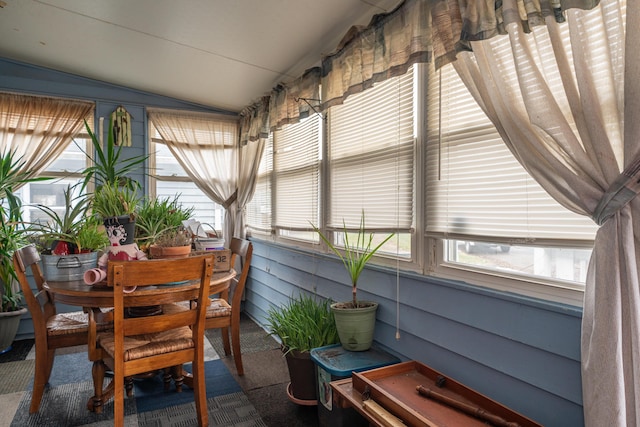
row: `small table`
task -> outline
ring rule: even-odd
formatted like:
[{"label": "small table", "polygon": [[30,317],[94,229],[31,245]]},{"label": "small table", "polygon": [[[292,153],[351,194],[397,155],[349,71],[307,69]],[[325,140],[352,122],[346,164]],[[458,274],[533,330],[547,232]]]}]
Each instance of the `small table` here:
[{"label": "small table", "polygon": [[[83,280],[75,280],[73,281],[47,281],[43,286],[54,296],[54,301],[70,305],[81,306],[86,310],[96,308],[106,308],[113,307],[113,290],[105,284],[89,285],[85,284]],[[220,272],[214,272],[211,279],[210,286],[210,294],[213,295],[217,294],[228,295],[231,278],[232,279],[237,275],[233,268],[228,271]],[[198,285],[193,283],[186,283],[180,287],[167,287],[167,293],[177,289],[184,291],[186,287],[191,287],[194,292],[194,298],[197,297],[197,293]],[[144,297],[144,290],[140,290],[139,294]]]}]

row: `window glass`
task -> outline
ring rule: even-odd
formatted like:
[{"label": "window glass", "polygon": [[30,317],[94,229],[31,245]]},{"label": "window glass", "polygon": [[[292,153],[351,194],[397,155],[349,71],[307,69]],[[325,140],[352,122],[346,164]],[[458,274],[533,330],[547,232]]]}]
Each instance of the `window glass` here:
[{"label": "window glass", "polygon": [[155,165],[156,171],[151,180],[152,190],[156,197],[172,199],[177,196],[180,203],[187,207],[194,207],[193,218],[201,223],[207,232],[215,228],[218,232],[222,231],[224,222],[224,208],[213,201],[188,178],[187,174],[165,144],[159,143],[159,135],[156,134],[151,125],[151,131],[155,137],[150,143],[151,163]]},{"label": "window glass", "polygon": [[[92,149],[90,137],[84,128],[67,147],[63,153],[55,160],[50,165],[41,175],[54,178],[49,181],[27,183],[16,192],[23,204],[23,218],[25,222],[36,222],[40,220],[48,220],[47,216],[34,206],[40,204],[50,207],[60,215],[66,210],[64,195],[63,193],[69,185],[74,188],[74,196],[78,196],[80,192],[80,185],[84,179],[81,172],[88,166],[90,161],[87,155]],[[89,126],[92,126],[93,120],[88,119]]]},{"label": "window glass", "polygon": [[407,258],[411,257],[411,237],[414,226],[414,185],[416,126],[415,84],[417,71],[413,67],[404,75],[388,79],[359,94],[352,95],[341,105],[332,107],[329,111],[328,142],[328,205],[326,223],[327,229],[336,231],[334,237],[337,244],[341,242],[344,226],[349,230],[358,229],[364,211],[366,229],[376,234],[376,238],[381,240],[392,231],[398,232],[398,239],[391,239],[383,247],[381,251]]},{"label": "window glass", "polygon": [[426,228],[427,236],[438,239],[444,247],[441,261],[443,265],[510,275],[536,276],[542,279],[583,283],[596,227],[590,219],[567,210],[556,202],[532,179],[507,148],[496,129],[471,96],[453,68],[449,64],[435,73],[430,65],[428,100],[428,131],[425,192]]},{"label": "window glass", "polygon": [[321,149],[322,116],[318,114],[313,114],[297,123],[286,126],[281,130],[275,131],[273,139],[274,197],[274,228],[279,236],[296,239],[318,241],[318,236],[312,231],[311,224],[318,224],[319,214],[319,189]]}]

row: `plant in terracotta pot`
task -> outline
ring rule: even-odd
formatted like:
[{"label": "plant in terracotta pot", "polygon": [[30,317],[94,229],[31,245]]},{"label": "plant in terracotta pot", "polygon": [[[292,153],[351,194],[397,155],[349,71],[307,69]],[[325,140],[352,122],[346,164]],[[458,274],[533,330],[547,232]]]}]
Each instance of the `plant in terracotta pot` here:
[{"label": "plant in terracotta pot", "polygon": [[342,251],[326,236],[322,233],[320,229],[312,224],[314,230],[328,247],[342,262],[351,280],[352,292],[352,297],[351,301],[332,303],[331,308],[334,314],[340,338],[340,342],[345,349],[352,351],[364,351],[369,349],[373,340],[373,333],[375,325],[375,316],[378,304],[371,301],[358,301],[357,295],[358,280],[367,263],[373,256],[395,233],[386,236],[378,243],[374,245],[374,233],[367,233],[365,226],[365,215],[363,210],[355,239],[343,220],[344,243]]},{"label": "plant in terracotta pot", "polygon": [[287,390],[291,400],[300,404],[317,404],[317,389],[315,383],[315,365],[310,356],[311,349],[338,343],[338,337],[334,317],[330,309],[331,300],[319,299],[301,293],[297,298],[293,298],[287,303],[279,307],[272,306],[268,311],[266,323],[271,334],[279,337],[289,370],[291,382]]},{"label": "plant in terracotta pot", "polygon": [[152,258],[174,258],[187,257],[191,253],[192,245],[192,239],[191,235],[183,226],[167,229],[160,234],[149,247],[149,256]]},{"label": "plant in terracotta pot", "polygon": [[[136,212],[136,230],[135,239],[142,250],[147,250],[150,245],[160,238],[163,233],[173,229],[178,229],[183,226],[183,222],[191,218],[193,214],[194,207],[186,207],[181,204],[177,196],[173,198],[164,198],[146,197],[140,204]],[[168,240],[166,236],[164,241]]]}]

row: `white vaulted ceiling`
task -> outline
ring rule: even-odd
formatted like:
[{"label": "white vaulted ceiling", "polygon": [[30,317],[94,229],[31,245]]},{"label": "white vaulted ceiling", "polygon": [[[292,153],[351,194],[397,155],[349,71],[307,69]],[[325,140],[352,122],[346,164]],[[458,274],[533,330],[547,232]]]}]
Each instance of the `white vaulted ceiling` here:
[{"label": "white vaulted ceiling", "polygon": [[238,111],[270,90],[277,83],[299,77],[305,69],[318,65],[323,54],[331,53],[352,24],[367,25],[374,14],[388,12],[399,4],[399,0],[61,0],[2,0],[0,11],[0,56],[86,77],[216,108]]}]

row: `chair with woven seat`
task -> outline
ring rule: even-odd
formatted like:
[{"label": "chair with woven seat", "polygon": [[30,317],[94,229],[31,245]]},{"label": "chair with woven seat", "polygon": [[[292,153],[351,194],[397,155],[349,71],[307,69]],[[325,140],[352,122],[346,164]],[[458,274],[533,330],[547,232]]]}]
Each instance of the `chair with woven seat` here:
[{"label": "chair with woven seat", "polygon": [[[25,299],[32,318],[35,340],[35,371],[33,388],[29,412],[33,413],[38,411],[45,387],[48,382],[52,369],[56,349],[87,344],[88,336],[88,315],[80,311],[65,313],[58,313],[52,296],[43,286],[46,280],[39,265],[40,255],[34,245],[28,245],[15,251],[13,258],[13,264]],[[27,277],[27,269],[30,269],[36,286],[36,292],[33,291]],[[112,327],[107,323],[101,323],[97,325],[102,330]]]},{"label": "chair with woven seat", "polygon": [[[114,426],[124,426],[124,412],[125,378],[140,374],[168,368],[177,376],[182,373],[182,365],[191,361],[198,426],[208,426],[208,420],[204,374],[204,333],[206,304],[200,303],[208,300],[210,283],[213,272],[214,258],[212,253],[185,258],[126,261],[109,261],[107,268],[107,282],[114,290],[113,331],[97,332],[93,313],[89,313],[90,339],[97,347],[102,357],[94,366],[94,391],[98,400],[102,399],[102,381],[107,367],[113,371],[112,390],[114,397]],[[128,308],[153,305],[168,306],[192,300],[194,296],[193,285],[197,285],[197,304],[188,304],[187,309],[177,312],[166,311],[148,316],[135,317],[127,316]],[[136,286],[135,291],[126,293],[123,289]]]},{"label": "chair with woven seat", "polygon": [[[205,325],[205,329],[221,329],[222,338],[225,355],[230,355],[232,350],[234,361],[238,375],[244,375],[242,362],[240,342],[240,315],[241,301],[250,266],[253,248],[251,242],[247,240],[233,237],[230,243],[231,256],[230,265],[234,267],[239,256],[242,264],[241,274],[232,280],[236,283],[230,305],[229,302],[228,291],[219,298],[210,298],[210,303],[207,309],[207,317]],[[229,327],[231,330],[231,347],[229,340]]]}]

